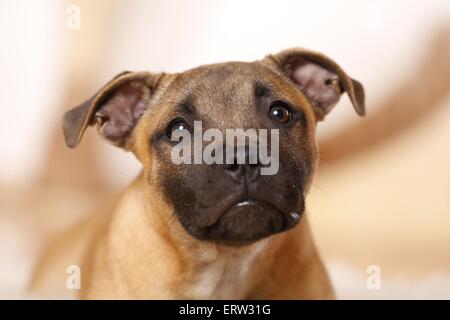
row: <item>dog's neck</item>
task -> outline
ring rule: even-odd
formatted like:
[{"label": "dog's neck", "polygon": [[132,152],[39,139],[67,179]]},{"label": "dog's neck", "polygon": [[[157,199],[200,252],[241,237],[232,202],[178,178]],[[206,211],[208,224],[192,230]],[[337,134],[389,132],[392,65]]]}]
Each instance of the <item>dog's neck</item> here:
[{"label": "dog's neck", "polygon": [[206,299],[240,299],[247,298],[252,286],[252,273],[256,273],[259,261],[267,256],[268,249],[271,244],[270,241],[264,240],[254,244],[240,248],[226,248],[218,246],[199,247],[195,248],[190,259],[185,260],[187,264],[186,272],[180,288],[183,293],[183,298]]}]

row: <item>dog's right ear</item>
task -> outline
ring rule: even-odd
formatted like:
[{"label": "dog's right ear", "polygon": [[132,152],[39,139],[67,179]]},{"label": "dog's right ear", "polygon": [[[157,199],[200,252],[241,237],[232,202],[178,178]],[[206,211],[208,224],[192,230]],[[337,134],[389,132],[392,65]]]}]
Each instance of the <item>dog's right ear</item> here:
[{"label": "dog's right ear", "polygon": [[117,146],[126,148],[127,139],[138,120],[147,109],[151,95],[155,91],[162,74],[154,74],[147,72],[130,72],[126,71],[119,74],[115,77],[101,89],[92,97],[80,105],[70,110],[64,114],[63,121],[63,130],[66,143],[68,147],[72,148],[78,145],[82,137],[84,132],[89,125],[97,124],[97,128],[102,137]]}]

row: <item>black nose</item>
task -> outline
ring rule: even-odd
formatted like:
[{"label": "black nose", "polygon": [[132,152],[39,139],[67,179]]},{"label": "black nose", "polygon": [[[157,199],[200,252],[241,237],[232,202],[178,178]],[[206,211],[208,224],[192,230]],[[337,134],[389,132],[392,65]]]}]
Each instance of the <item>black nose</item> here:
[{"label": "black nose", "polygon": [[250,164],[247,156],[246,159],[245,164],[239,164],[235,156],[233,164],[225,164],[225,170],[231,177],[234,181],[239,182],[244,181],[251,182],[259,178],[261,165],[259,161],[255,164]]}]

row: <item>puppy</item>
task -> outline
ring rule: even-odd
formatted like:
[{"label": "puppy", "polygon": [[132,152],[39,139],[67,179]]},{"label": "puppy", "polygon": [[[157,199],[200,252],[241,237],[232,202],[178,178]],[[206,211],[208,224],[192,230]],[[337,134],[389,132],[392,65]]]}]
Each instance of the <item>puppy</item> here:
[{"label": "puppy", "polygon": [[[331,111],[343,92],[347,93],[358,115],[365,115],[363,85],[348,76],[334,61],[322,54],[294,47],[254,62],[230,62],[203,66],[177,74],[141,72],[123,72],[115,77],[90,99],[65,114],[63,124],[65,139],[69,147],[77,147],[87,126],[96,126],[100,135],[109,142],[133,153],[143,166],[142,172],[127,189],[84,222],[52,240],[36,269],[31,286],[35,295],[43,297],[74,297],[86,299],[331,299],[335,297],[331,284],[314,244],[305,212],[305,201],[318,163],[318,150],[315,138],[316,125]],[[273,131],[277,133],[277,169],[275,174],[261,174],[269,165],[259,160],[239,162],[234,158],[231,163],[179,163],[174,161],[175,135],[185,137],[192,132],[196,121],[201,121],[202,133],[211,128],[221,133],[237,128]],[[67,285],[67,267],[79,266],[81,285],[77,291]],[[245,141],[243,159],[252,157]]]}]

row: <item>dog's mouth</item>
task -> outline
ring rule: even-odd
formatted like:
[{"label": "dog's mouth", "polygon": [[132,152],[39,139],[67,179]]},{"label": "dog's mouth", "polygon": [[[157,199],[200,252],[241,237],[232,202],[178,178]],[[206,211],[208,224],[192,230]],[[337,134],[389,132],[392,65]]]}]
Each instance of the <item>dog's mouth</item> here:
[{"label": "dog's mouth", "polygon": [[250,243],[280,232],[285,231],[290,229],[299,223],[303,210],[296,212],[283,212],[274,205],[265,201],[248,198],[239,200],[228,207],[214,223],[202,229],[201,233],[198,237],[204,240],[208,240],[233,245],[241,245]]}]

